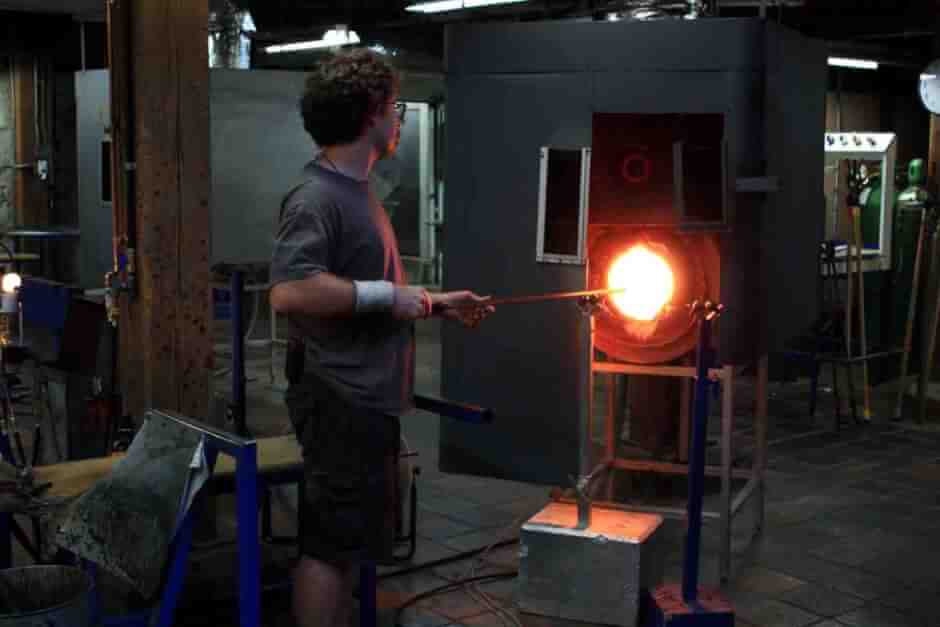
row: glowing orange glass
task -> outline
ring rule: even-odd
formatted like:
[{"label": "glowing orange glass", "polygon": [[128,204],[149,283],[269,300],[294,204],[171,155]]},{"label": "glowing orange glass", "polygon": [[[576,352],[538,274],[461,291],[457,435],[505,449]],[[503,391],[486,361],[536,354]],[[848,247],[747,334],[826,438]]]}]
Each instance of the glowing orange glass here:
[{"label": "glowing orange glass", "polygon": [[609,289],[625,289],[610,296],[610,300],[619,312],[628,317],[637,320],[652,321],[672,298],[674,287],[673,273],[668,263],[663,257],[652,252],[645,245],[636,245],[624,254],[618,257],[611,266],[607,277]]}]

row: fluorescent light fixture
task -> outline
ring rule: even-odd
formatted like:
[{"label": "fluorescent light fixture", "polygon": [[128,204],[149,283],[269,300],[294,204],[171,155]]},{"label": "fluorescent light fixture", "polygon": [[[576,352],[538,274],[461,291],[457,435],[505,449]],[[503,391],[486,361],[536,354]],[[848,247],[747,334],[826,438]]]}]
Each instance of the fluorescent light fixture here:
[{"label": "fluorescent light fixture", "polygon": [[923,81],[934,80],[938,79],[936,74],[921,74],[920,76],[920,80]]},{"label": "fluorescent light fixture", "polygon": [[430,2],[423,2],[406,7],[406,11],[428,13],[434,13],[458,10],[463,8],[463,0],[439,0]]},{"label": "fluorescent light fixture", "polygon": [[489,6],[526,2],[528,0],[434,0],[432,1],[415,3],[406,7],[406,11],[425,13],[436,13]]},{"label": "fluorescent light fixture", "polygon": [[329,29],[322,39],[318,40],[304,41],[286,44],[268,46],[264,48],[265,52],[271,54],[327,48],[356,44],[360,43],[360,39],[355,31],[347,31],[345,28]]},{"label": "fluorescent light fixture", "polygon": [[879,66],[877,61],[862,59],[835,57],[828,57],[828,65],[836,67],[840,67],[856,69],[877,70]]}]

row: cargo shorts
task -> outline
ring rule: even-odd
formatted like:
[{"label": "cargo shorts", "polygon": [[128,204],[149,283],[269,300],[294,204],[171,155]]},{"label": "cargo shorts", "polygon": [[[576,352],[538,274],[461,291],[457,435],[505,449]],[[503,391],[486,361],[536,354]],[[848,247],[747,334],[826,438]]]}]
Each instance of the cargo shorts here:
[{"label": "cargo shorts", "polygon": [[307,375],[300,381],[289,385],[285,399],[296,436],[303,450],[304,468],[304,488],[299,500],[301,527],[299,533],[300,551],[304,556],[339,566],[365,560],[388,564],[392,559],[398,525],[400,497],[397,472],[400,444],[400,424],[397,417],[355,406],[344,400],[318,379]]}]

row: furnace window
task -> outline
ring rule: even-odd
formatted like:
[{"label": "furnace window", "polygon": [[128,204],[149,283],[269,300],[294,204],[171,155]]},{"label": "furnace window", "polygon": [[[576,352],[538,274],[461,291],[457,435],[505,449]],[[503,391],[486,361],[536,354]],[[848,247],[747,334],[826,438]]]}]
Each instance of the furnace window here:
[{"label": "furnace window", "polygon": [[540,152],[540,177],[537,252],[537,262],[583,264],[584,260],[587,188],[589,179],[590,149],[568,149],[542,148]]}]

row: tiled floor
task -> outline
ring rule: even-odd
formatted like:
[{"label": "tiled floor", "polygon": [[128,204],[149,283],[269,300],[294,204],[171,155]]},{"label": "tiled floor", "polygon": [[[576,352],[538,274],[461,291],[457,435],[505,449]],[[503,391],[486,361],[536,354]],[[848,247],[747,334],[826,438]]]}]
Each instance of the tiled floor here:
[{"label": "tiled floor", "polygon": [[[734,575],[723,591],[736,607],[737,625],[768,627],[820,626],[893,627],[940,625],[940,429],[934,426],[917,427],[909,422],[861,426],[847,425],[834,434],[830,415],[811,421],[805,416],[806,384],[771,385],[771,422],[764,534],[748,544],[754,522],[749,507],[734,523]],[[518,545],[510,543],[473,558],[458,559],[461,553],[517,538],[519,525],[548,501],[548,488],[437,472],[437,417],[417,412],[403,420],[404,433],[412,447],[420,452],[418,552],[410,564],[381,570],[380,597],[382,624],[391,625],[396,607],[409,597],[476,574],[511,573],[518,565]],[[498,579],[433,596],[406,609],[400,624],[427,627],[447,625],[547,625],[567,622],[520,614],[514,610],[515,579]],[[181,613],[182,624],[206,624],[208,585],[216,598],[231,598],[224,589],[231,581],[234,554],[223,551],[209,557],[196,555],[197,573],[187,587],[191,603]],[[250,385],[249,422],[257,434],[285,433],[287,424],[277,387],[268,386],[263,362],[251,362],[256,378]],[[440,349],[437,328],[426,324],[419,338],[418,390],[436,394]],[[667,581],[681,579],[682,523],[671,519],[664,524],[669,543],[662,557]],[[706,585],[718,585],[717,524],[705,525],[701,580]],[[753,434],[748,431],[750,381],[744,378],[737,393],[740,433],[734,438],[738,450],[747,452]],[[291,625],[285,590],[265,595],[265,625]],[[291,549],[271,549],[266,552],[266,574],[285,575],[292,559]],[[893,398],[891,386],[876,391],[876,409]],[[291,532],[291,517],[280,510],[275,522],[284,533]],[[831,396],[821,396],[820,414],[832,413]],[[220,617],[231,616],[231,603],[221,605]]]}]

